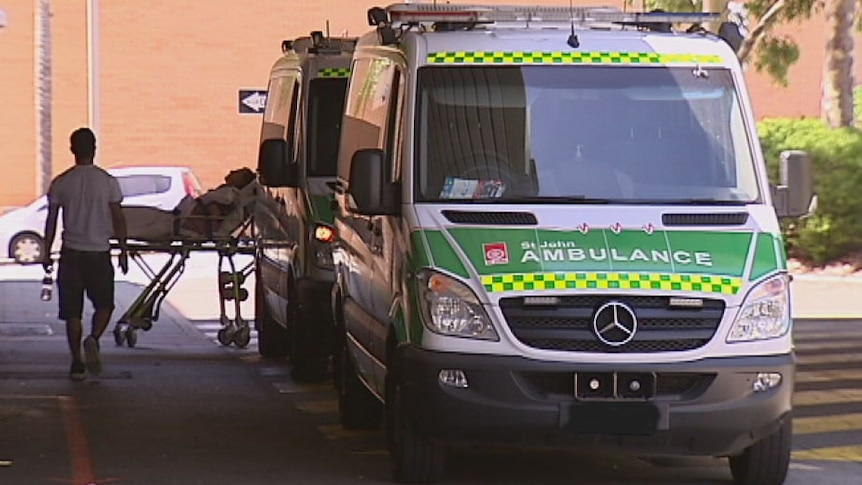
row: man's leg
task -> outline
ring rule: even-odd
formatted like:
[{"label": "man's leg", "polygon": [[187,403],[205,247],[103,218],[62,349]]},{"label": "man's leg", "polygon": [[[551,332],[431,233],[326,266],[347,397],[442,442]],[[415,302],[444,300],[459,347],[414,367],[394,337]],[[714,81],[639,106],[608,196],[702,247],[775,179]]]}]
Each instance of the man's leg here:
[{"label": "man's leg", "polygon": [[77,263],[76,255],[69,251],[62,251],[59,263],[57,284],[58,288],[59,312],[59,318],[66,321],[66,328],[67,340],[72,360],[70,372],[70,377],[75,380],[82,380],[85,376],[85,367],[82,357],[82,320],[84,289],[83,281]]},{"label": "man's leg", "polygon": [[101,374],[101,362],[99,344],[99,339],[107,328],[114,308],[114,272],[110,252],[88,254],[91,270],[88,274],[87,286],[87,294],[94,307],[94,313],[91,324],[91,333],[84,341],[85,361],[89,372],[95,375]]}]

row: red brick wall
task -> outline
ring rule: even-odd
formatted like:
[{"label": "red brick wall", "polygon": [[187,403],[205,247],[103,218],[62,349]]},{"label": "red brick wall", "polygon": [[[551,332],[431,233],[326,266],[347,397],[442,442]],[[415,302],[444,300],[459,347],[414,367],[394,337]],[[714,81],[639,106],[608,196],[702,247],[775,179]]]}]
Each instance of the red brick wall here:
[{"label": "red brick wall", "polygon": [[[368,7],[383,3],[367,0],[257,0],[251,3],[222,0],[100,0],[100,110],[98,162],[104,166],[126,165],[181,164],[192,166],[205,187],[216,186],[228,170],[241,166],[254,167],[260,116],[238,114],[238,89],[265,88],[269,68],[279,54],[281,40],[308,34],[312,30],[325,30],[328,19],[330,33],[357,35],[368,30],[364,13]],[[0,6],[7,14],[10,26],[0,31],[0,209],[27,203],[38,194],[37,147],[35,81],[34,0],[0,0]],[[53,171],[55,175],[71,164],[67,135],[77,127],[88,124],[87,83],[86,0],[53,0]],[[802,44],[802,57],[790,73],[791,85],[783,89],[752,69],[746,74],[758,118],[773,116],[818,116],[825,28],[822,21],[814,20],[782,29]],[[522,3],[567,4],[562,0],[505,1],[484,0],[475,3]],[[575,0],[575,5],[602,3],[589,0]]]}]

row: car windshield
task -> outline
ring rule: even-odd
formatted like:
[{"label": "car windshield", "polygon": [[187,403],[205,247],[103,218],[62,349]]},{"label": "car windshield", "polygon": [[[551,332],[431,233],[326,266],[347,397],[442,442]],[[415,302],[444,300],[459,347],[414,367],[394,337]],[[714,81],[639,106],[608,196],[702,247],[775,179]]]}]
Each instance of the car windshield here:
[{"label": "car windshield", "polygon": [[760,200],[751,146],[731,74],[727,69],[705,69],[689,67],[601,66],[531,66],[426,67],[419,70],[415,194],[418,201],[529,203],[592,203],[745,204]]},{"label": "car windshield", "polygon": [[308,122],[309,126],[308,135],[309,156],[308,175],[313,176],[334,176],[336,172],[338,153],[338,141],[340,137],[341,122],[347,85],[347,78],[318,78],[310,81],[309,97]]}]

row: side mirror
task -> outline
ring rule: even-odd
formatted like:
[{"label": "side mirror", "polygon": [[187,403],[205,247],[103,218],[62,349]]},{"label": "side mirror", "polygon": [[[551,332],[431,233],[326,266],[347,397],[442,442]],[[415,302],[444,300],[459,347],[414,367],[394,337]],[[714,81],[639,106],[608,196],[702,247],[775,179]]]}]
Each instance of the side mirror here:
[{"label": "side mirror", "polygon": [[400,203],[398,185],[390,182],[383,151],[378,149],[363,149],[355,152],[351,160],[350,176],[347,193],[351,198],[355,211],[360,214],[369,216],[378,215],[397,215]]},{"label": "side mirror", "polygon": [[289,159],[288,154],[288,145],[286,141],[282,139],[268,139],[263,141],[259,149],[258,170],[261,179],[260,184],[271,187],[297,187],[299,179],[298,168],[298,164]]},{"label": "side mirror", "polygon": [[805,151],[792,150],[782,152],[780,158],[780,184],[773,188],[773,200],[778,217],[802,217],[811,215],[816,208],[817,199],[813,189],[812,165],[810,157]]}]

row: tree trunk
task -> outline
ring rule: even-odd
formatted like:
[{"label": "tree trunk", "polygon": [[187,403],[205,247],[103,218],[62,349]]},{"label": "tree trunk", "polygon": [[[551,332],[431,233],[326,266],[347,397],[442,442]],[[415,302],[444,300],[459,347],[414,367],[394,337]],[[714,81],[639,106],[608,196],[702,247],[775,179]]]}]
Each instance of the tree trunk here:
[{"label": "tree trunk", "polygon": [[854,76],[853,66],[856,0],[826,0],[825,11],[828,24],[822,99],[822,117],[827,124],[834,128],[844,126],[854,126],[854,100],[853,96]]}]

